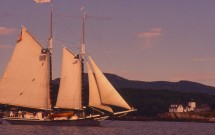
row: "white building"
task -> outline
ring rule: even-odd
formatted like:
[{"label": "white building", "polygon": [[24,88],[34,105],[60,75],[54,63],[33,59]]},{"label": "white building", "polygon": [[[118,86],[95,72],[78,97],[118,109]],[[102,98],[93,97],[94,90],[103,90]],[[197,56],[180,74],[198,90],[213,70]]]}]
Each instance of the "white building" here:
[{"label": "white building", "polygon": [[196,108],[196,102],[192,101],[187,103],[189,104],[184,108],[182,104],[171,104],[169,108],[169,112],[187,112],[194,111]]},{"label": "white building", "polygon": [[193,102],[189,102],[188,105],[188,107],[187,105],[184,111],[187,112],[194,111],[196,107],[196,102],[192,101]]},{"label": "white building", "polygon": [[180,104],[172,104],[171,106],[170,104],[169,111],[170,112],[184,112],[184,107]]}]

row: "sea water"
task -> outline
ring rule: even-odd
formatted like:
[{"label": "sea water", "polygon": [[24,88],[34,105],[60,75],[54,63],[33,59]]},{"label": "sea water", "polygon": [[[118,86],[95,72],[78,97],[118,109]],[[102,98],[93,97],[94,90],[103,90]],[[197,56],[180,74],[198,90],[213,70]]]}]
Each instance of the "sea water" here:
[{"label": "sea water", "polygon": [[86,126],[82,127],[74,126],[42,126],[20,125],[0,125],[0,135],[215,135],[215,123],[205,123],[183,122],[160,122],[154,121],[150,122],[144,121],[104,121],[100,127],[94,127]]}]

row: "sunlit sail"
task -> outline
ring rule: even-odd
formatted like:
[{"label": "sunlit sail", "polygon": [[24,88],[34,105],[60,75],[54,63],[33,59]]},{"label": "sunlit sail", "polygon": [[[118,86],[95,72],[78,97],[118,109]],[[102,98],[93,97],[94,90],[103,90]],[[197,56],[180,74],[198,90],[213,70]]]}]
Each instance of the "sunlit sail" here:
[{"label": "sunlit sail", "polygon": [[49,54],[41,52],[42,48],[38,42],[30,34],[25,27],[22,27],[21,34],[18,40],[11,58],[8,64],[0,83],[0,104],[7,104],[11,105],[22,106],[32,108],[42,109],[46,110],[50,109],[50,100],[46,98],[49,97],[50,90],[49,75]]}]

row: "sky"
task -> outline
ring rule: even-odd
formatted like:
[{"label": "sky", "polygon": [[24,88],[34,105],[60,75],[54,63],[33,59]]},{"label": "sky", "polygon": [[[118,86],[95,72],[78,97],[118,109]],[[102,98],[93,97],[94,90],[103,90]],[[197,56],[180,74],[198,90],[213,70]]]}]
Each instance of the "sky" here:
[{"label": "sky", "polygon": [[[54,15],[53,16],[53,34],[54,38],[53,47],[53,78],[60,77],[61,52],[62,46],[66,47],[75,53],[79,53],[81,41],[82,19],[83,11],[79,10],[84,6],[87,14],[86,27],[86,42],[87,54],[91,55],[103,72],[113,73],[130,80],[153,81],[167,81],[176,82],[181,80],[185,80],[197,82],[215,87],[215,0],[53,0]],[[50,22],[50,3],[38,4],[31,0],[1,0],[0,9],[0,76],[2,76],[15,46],[22,25],[24,25],[33,36],[45,47],[47,46],[47,40],[49,36]]]}]

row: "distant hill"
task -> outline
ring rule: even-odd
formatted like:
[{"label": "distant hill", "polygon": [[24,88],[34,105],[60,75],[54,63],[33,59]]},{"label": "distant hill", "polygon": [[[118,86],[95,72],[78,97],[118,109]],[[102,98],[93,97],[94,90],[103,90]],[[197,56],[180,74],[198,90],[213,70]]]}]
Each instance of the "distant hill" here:
[{"label": "distant hill", "polygon": [[[165,81],[159,81],[149,82],[141,81],[129,80],[122,77],[118,76],[114,74],[105,73],[105,75],[108,79],[116,88],[121,89],[136,89],[155,90],[165,90],[174,91],[187,92],[204,93],[208,94],[215,95],[215,87],[209,86],[202,84],[194,82],[188,81],[171,82]],[[59,84],[60,78],[53,80],[53,84]],[[86,86],[88,86],[87,75],[86,73],[85,75],[85,79],[84,81]]]},{"label": "distant hill", "polygon": [[[141,117],[153,117],[158,115],[162,113],[168,112],[168,108],[170,104],[175,103],[180,103],[186,106],[189,101],[192,100],[196,101],[198,107],[202,104],[208,104],[212,110],[215,110],[215,87],[207,86],[199,83],[187,81],[171,82],[163,81],[149,82],[129,80],[113,74],[109,74],[105,73],[105,75],[108,79],[117,89],[120,94],[128,101],[129,105],[133,106],[133,107],[137,108],[137,112],[129,113],[131,115]],[[53,95],[55,100],[57,95],[60,80],[59,78],[54,80],[53,81],[54,93]],[[88,86],[87,74],[85,74],[84,86],[86,91]],[[86,93],[84,98],[88,101],[87,96],[87,90]]]}]

